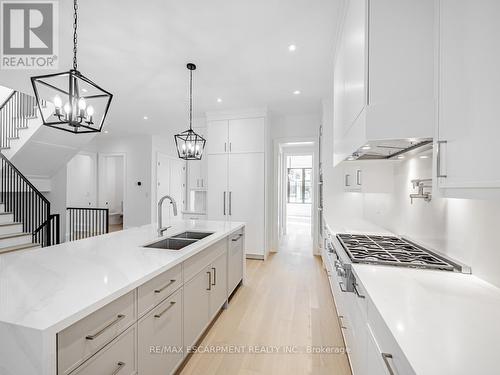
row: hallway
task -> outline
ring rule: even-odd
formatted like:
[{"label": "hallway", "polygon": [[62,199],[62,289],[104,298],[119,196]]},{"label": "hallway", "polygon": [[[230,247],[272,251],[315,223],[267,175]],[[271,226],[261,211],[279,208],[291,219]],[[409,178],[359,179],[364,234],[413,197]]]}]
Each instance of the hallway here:
[{"label": "hallway", "polygon": [[[223,311],[200,344],[204,353],[197,353],[192,356],[180,374],[219,374],[223,375],[242,374],[320,374],[349,375],[350,370],[327,278],[319,257],[312,256],[310,236],[298,234],[291,228],[289,235],[284,237],[278,253],[271,254],[265,262],[257,260],[247,260],[247,285],[239,288],[230,302],[230,308]],[[305,353],[311,346],[330,350],[334,354],[317,354]],[[250,352],[253,345],[273,352],[269,354]],[[214,346],[213,350],[226,350],[225,353],[206,353]],[[239,353],[227,353],[232,347],[241,349]],[[288,347],[296,351],[291,353],[282,353]]]}]

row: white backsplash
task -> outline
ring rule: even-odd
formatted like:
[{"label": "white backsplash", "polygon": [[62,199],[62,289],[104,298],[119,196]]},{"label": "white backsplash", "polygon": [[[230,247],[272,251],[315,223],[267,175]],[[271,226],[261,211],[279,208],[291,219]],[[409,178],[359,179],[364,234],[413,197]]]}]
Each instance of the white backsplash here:
[{"label": "white backsplash", "polygon": [[412,205],[408,194],[414,192],[410,180],[417,178],[430,178],[432,174],[432,160],[415,158],[397,164],[395,170],[395,194],[363,194],[363,218],[383,227],[397,234],[406,236],[420,243],[440,251],[472,267],[472,272],[482,278],[500,287],[500,246],[497,233],[500,227],[500,202],[493,200],[442,198],[435,194],[431,202],[426,202],[422,199],[415,199]]}]

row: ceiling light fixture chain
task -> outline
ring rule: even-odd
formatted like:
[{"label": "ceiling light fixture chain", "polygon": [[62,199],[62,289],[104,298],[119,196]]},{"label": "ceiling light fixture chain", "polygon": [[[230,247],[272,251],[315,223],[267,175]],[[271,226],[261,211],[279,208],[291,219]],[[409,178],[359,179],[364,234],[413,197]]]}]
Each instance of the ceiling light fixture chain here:
[{"label": "ceiling light fixture chain", "polygon": [[77,33],[78,23],[78,5],[77,0],[74,0],[74,13],[73,34],[73,68],[76,72],[77,70],[77,47],[78,37]]},{"label": "ceiling light fixture chain", "polygon": [[189,108],[190,116],[190,130],[192,130],[192,76],[193,70],[190,69],[190,110]]}]

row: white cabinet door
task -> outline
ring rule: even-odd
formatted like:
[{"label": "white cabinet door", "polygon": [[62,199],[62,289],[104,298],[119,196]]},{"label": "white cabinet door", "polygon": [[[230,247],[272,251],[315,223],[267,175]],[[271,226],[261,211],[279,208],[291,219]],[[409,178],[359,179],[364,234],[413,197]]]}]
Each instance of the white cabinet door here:
[{"label": "white cabinet door", "polygon": [[245,119],[229,120],[229,151],[233,153],[248,152],[265,152],[265,118],[253,118],[251,119]]},{"label": "white cabinet door", "polygon": [[207,143],[206,145],[208,154],[213,154],[224,153],[228,152],[228,122],[226,119],[221,121],[212,121],[208,122],[207,127]]},{"label": "white cabinet door", "polygon": [[348,6],[345,21],[342,39],[344,55],[345,60],[343,64],[345,99],[343,111],[345,116],[345,130],[349,129],[366,105],[366,93],[365,89],[366,85],[366,12],[367,5],[366,0],[351,0],[347,2]]},{"label": "white cabinet door", "polygon": [[[142,375],[147,375],[170,374],[179,365],[183,358],[182,343],[182,288],[175,293],[160,304],[147,315],[138,322],[138,372]],[[150,349],[157,346],[161,348],[160,353]]]},{"label": "white cabinet door", "polygon": [[210,304],[210,317],[213,317],[227,300],[227,253],[225,252],[216,258],[210,267],[212,274],[211,281]]},{"label": "white cabinet door", "polygon": [[244,239],[242,233],[236,234],[230,237],[229,242],[228,267],[228,295],[230,295],[234,290],[243,277],[243,264],[244,260],[243,243]]},{"label": "white cabinet door", "polygon": [[191,190],[195,189],[199,189],[203,187],[203,180],[201,176],[202,174],[202,161],[200,160],[192,160],[187,162],[188,174],[188,189]]},{"label": "white cabinet door", "polygon": [[184,346],[190,346],[194,344],[205,328],[209,320],[209,303],[210,287],[209,283],[211,276],[210,277],[211,272],[210,268],[206,267],[184,285],[184,310],[183,314],[184,338]]},{"label": "white cabinet door", "polygon": [[263,153],[252,153],[248,154],[231,154],[229,160],[229,174],[228,213],[231,220],[245,222],[246,226],[245,233],[246,253],[262,256],[266,255],[265,254],[265,178],[264,174],[265,166]]},{"label": "white cabinet door", "polygon": [[228,216],[228,203],[227,205],[228,197],[228,154],[217,154],[215,155],[208,155],[208,175],[207,208],[208,220],[227,220]]},{"label": "white cabinet door", "polygon": [[447,141],[441,148],[441,157],[436,170],[447,177],[440,179],[440,188],[500,188],[500,154],[498,150],[498,141],[500,137],[500,126],[498,126],[498,100],[500,89],[500,46],[498,39],[500,32],[500,2],[495,0],[440,0],[440,40],[439,141]]}]

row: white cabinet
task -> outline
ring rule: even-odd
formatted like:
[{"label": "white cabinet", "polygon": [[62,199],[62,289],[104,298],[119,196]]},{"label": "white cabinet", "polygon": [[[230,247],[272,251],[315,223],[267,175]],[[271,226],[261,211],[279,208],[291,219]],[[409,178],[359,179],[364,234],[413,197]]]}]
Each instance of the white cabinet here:
[{"label": "white cabinet", "polygon": [[[215,145],[209,149],[208,164],[207,213],[208,220],[217,220],[240,221],[246,223],[246,240],[245,249],[247,256],[265,259],[266,249],[265,221],[266,206],[265,197],[266,155],[265,151],[266,139],[265,117],[253,117],[237,118],[233,116],[225,120],[209,120],[207,124],[210,140]],[[222,143],[220,140],[214,141],[213,137],[226,137]]]},{"label": "white cabinet", "polygon": [[230,238],[228,254],[228,296],[232,294],[232,293],[243,278],[243,274],[244,254],[243,247],[244,235],[242,232],[234,235]]},{"label": "white cabinet", "polygon": [[209,154],[232,153],[265,152],[265,118],[261,117],[249,118],[209,121],[208,124],[208,137],[207,150]]},{"label": "white cabinet", "polygon": [[168,374],[172,373],[182,361],[183,357],[182,313],[183,309],[182,304],[182,288],[161,303],[148,314],[139,321],[138,326],[138,372],[142,375],[151,375]]},{"label": "white cabinet", "polygon": [[209,314],[210,318],[214,317],[227,300],[227,253],[222,253],[224,254],[219,255],[210,266],[210,270],[212,273],[210,280],[211,281],[210,290],[210,312]]},{"label": "white cabinet", "polygon": [[[207,161],[206,149],[204,154],[201,160],[193,160],[187,161],[187,181],[188,191],[193,190],[201,190],[206,189],[207,183],[206,175],[207,175]],[[207,146],[209,143],[207,135],[207,128],[194,128],[193,130],[207,140]]]},{"label": "white cabinet", "polygon": [[[500,189],[500,155],[498,151],[498,142],[500,135],[497,110],[500,87],[500,46],[497,39],[500,34],[500,2],[492,0],[439,0],[439,41],[439,130],[440,154],[437,160],[437,174],[439,178],[439,187],[452,194],[454,189]],[[468,191],[478,195],[480,190]]]},{"label": "white cabinet", "polygon": [[189,346],[193,345],[204,330],[209,320],[209,296],[211,271],[207,266],[189,281],[185,283],[184,288],[184,346]]},{"label": "white cabinet", "polygon": [[388,139],[429,138],[434,137],[435,111],[434,78],[434,0],[348,0],[346,3],[334,70],[334,165],[338,164],[369,141]]}]

